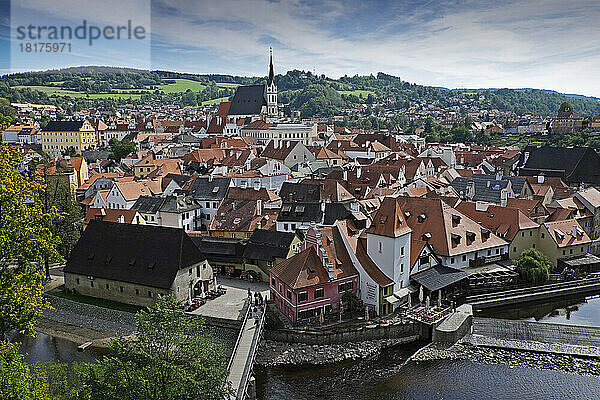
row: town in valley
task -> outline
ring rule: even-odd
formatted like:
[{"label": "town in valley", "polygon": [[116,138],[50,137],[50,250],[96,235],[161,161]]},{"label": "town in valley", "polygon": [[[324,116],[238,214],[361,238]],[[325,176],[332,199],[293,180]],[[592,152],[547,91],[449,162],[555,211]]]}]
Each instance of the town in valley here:
[{"label": "town in valley", "polygon": [[[473,398],[482,385],[470,392],[458,386],[473,384],[467,369],[482,380],[549,369],[552,391],[544,395],[576,398],[562,379],[598,379],[600,363],[600,99],[535,89],[452,89],[414,84],[390,74],[333,78],[300,69],[286,71],[278,62],[278,52],[265,45],[261,58],[265,76],[238,76],[92,66],[7,74],[0,77],[0,244],[0,292],[1,359],[38,378],[0,386],[1,398],[96,399],[178,399],[371,398],[375,393],[396,398]],[[436,369],[437,379],[452,381],[453,368],[462,371],[456,388],[427,387],[411,373]],[[11,398],[7,387],[18,386],[44,395]],[[39,356],[44,339],[56,349]],[[55,367],[37,367],[35,361],[53,361]],[[592,381],[587,398],[600,395]],[[515,382],[530,375],[514,375]]]}]

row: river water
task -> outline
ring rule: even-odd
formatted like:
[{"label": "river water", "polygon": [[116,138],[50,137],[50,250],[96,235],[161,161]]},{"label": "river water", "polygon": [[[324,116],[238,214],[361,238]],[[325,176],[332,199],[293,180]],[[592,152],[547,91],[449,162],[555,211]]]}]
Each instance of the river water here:
[{"label": "river water", "polygon": [[[505,365],[487,365],[464,360],[441,360],[422,362],[406,362],[407,358],[423,344],[416,344],[387,350],[376,359],[346,362],[324,367],[296,368],[256,368],[257,398],[265,400],[346,399],[465,399],[528,399],[600,399],[600,378],[596,376],[577,375],[553,370],[540,370],[528,368],[510,368]],[[600,326],[600,297],[565,301],[506,310],[487,312],[485,316],[593,326]],[[35,339],[15,336],[13,340],[22,342],[21,348],[28,362],[59,360],[65,362],[92,361],[100,355],[90,351],[78,352],[74,343],[39,333]]]},{"label": "river water", "polygon": [[[257,394],[259,399],[266,400],[285,399],[292,400],[299,399],[455,399],[459,400],[478,399],[600,399],[600,377],[579,375],[553,370],[541,370],[529,368],[510,368],[506,365],[487,365],[464,360],[442,360],[406,363],[406,359],[417,349],[417,344],[415,348],[389,349],[377,359],[343,363],[321,368],[262,368],[257,370]],[[577,299],[505,310],[488,311],[485,316],[556,323],[562,323],[591,326],[600,326],[600,297],[583,299]]]}]

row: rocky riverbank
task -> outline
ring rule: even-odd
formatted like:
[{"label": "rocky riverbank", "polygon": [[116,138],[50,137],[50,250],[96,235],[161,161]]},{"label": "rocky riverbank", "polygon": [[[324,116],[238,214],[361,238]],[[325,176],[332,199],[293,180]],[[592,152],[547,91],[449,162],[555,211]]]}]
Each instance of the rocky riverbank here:
[{"label": "rocky riverbank", "polygon": [[460,342],[449,347],[438,344],[431,344],[421,349],[410,358],[414,362],[444,359],[464,359],[483,364],[504,364],[512,368],[529,368],[559,370],[565,372],[586,375],[600,375],[600,358],[589,358],[567,355],[516,350],[501,349],[477,346],[464,342]]},{"label": "rocky riverbank", "polygon": [[288,343],[262,340],[255,362],[259,365],[273,367],[273,366],[322,365],[348,360],[352,360],[367,359],[377,357],[383,349],[405,343],[407,339],[383,339],[379,340],[356,342],[352,342],[336,345],[314,345],[298,343]]}]

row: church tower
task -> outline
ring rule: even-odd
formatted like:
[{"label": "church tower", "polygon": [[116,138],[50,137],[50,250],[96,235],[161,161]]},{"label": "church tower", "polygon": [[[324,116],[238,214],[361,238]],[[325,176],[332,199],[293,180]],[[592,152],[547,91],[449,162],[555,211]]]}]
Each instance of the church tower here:
[{"label": "church tower", "polygon": [[278,116],[278,108],[277,91],[277,87],[274,78],[273,57],[272,48],[270,48],[269,69],[267,82],[266,87],[267,113],[267,117],[274,118]]}]

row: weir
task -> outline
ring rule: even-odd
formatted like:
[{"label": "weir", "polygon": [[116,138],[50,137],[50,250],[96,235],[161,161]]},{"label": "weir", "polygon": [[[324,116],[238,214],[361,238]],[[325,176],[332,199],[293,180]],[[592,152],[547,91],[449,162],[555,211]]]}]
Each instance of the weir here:
[{"label": "weir", "polygon": [[504,348],[531,351],[594,357],[600,357],[600,328],[572,325],[546,323],[488,318],[474,317],[472,333],[465,338],[469,342],[478,346]]}]

